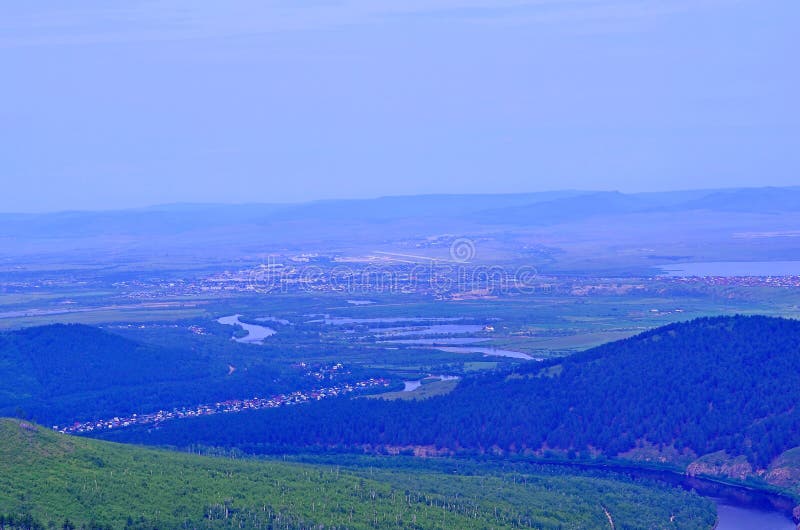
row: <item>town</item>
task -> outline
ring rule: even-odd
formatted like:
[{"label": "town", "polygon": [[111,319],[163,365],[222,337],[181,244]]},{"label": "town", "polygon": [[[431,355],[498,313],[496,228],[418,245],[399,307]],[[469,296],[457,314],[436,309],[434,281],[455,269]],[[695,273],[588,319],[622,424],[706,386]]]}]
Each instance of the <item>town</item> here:
[{"label": "town", "polygon": [[335,397],[372,388],[383,387],[388,387],[390,383],[388,379],[380,378],[372,378],[362,381],[306,391],[297,391],[287,394],[281,394],[267,398],[254,397],[250,399],[238,400],[229,400],[208,404],[203,404],[189,408],[185,407],[168,410],[161,410],[146,414],[133,414],[129,416],[83,422],[76,422],[68,426],[53,425],[52,430],[65,434],[76,434],[89,433],[94,431],[124,428],[139,425],[158,425],[165,421],[211,415],[221,413],[230,413],[273,408],[289,405],[293,405]]}]

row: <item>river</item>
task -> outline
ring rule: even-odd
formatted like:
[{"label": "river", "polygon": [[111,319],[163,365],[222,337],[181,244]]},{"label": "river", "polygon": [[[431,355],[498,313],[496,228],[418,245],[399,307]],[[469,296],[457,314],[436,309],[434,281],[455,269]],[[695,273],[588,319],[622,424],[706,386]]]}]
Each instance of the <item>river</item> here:
[{"label": "river", "polygon": [[527,360],[539,360],[528,354],[521,352],[491,347],[457,346],[445,346],[441,347],[436,347],[435,349],[451,353],[462,353],[466,354],[473,353],[480,353],[485,356],[496,356]]},{"label": "river", "polygon": [[433,325],[417,326],[416,325],[386,328],[370,328],[368,331],[380,338],[386,339],[393,337],[420,336],[462,334],[481,332],[486,326],[478,324],[435,324]]},{"label": "river", "polygon": [[637,478],[656,480],[689,490],[714,501],[718,511],[718,525],[715,530],[797,530],[797,526],[792,520],[791,513],[795,502],[788,497],[739,486],[730,485],[710,480],[687,476],[676,472],[642,469],[623,466],[599,466],[564,463],[555,465],[584,469],[603,469]]},{"label": "river", "polygon": [[413,392],[421,387],[425,379],[438,379],[438,381],[444,381],[457,380],[461,378],[459,376],[443,375],[430,375],[425,378],[417,380],[409,380],[403,381],[404,385],[403,392]]},{"label": "river", "polygon": [[237,314],[217,319],[217,323],[228,325],[242,327],[247,333],[247,335],[243,337],[233,337],[233,340],[241,343],[254,344],[261,344],[268,337],[276,334],[276,331],[268,327],[241,322],[239,318],[241,315]]},{"label": "river", "polygon": [[[463,317],[393,317],[371,318],[332,317],[323,314],[324,318],[306,321],[309,323],[323,323],[329,325],[369,324],[386,323],[401,323],[405,322],[416,323],[430,323],[453,322],[466,319]],[[320,316],[318,315],[307,315],[310,316]]]},{"label": "river", "polygon": [[717,530],[795,530],[796,526],[786,514],[772,509],[761,509],[750,507],[743,507],[728,503],[723,499],[714,499],[717,501],[718,521]]},{"label": "river", "polygon": [[787,497],[745,488],[725,485],[711,481],[688,477],[683,477],[680,485],[687,489],[692,489],[702,496],[712,499],[716,503],[718,514],[718,525],[716,530],[796,530],[797,526],[792,521],[791,512],[795,503]]}]

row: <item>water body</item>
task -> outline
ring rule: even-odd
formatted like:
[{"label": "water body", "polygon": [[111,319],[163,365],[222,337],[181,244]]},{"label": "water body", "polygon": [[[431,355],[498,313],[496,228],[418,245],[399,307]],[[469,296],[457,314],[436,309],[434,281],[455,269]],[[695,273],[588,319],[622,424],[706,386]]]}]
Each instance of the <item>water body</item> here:
[{"label": "water body", "polygon": [[308,323],[323,323],[333,325],[362,324],[389,323],[400,323],[404,322],[421,323],[453,322],[465,319],[462,317],[437,317],[433,318],[417,317],[398,317],[376,318],[361,318],[339,317],[326,317],[326,318],[308,321]]},{"label": "water body", "polygon": [[368,331],[382,337],[396,336],[398,337],[419,335],[423,336],[428,335],[442,335],[466,333],[474,333],[482,331],[484,327],[483,325],[465,324],[438,324],[427,326],[409,326],[389,328],[373,328]]},{"label": "water body", "polygon": [[559,463],[560,466],[584,469],[602,469],[638,478],[650,479],[680,487],[688,491],[692,491],[715,502],[718,514],[718,525],[715,530],[796,530],[797,526],[792,520],[791,513],[795,503],[788,497],[743,487],[724,484],[710,480],[687,476],[676,472],[641,469],[624,466],[596,466],[580,464]]},{"label": "water body", "polygon": [[668,275],[676,277],[705,276],[738,277],[747,276],[759,277],[768,276],[800,276],[800,261],[740,262],[722,261],[718,262],[705,262],[683,263],[659,267]]},{"label": "water body", "polygon": [[417,380],[413,381],[404,381],[404,387],[403,392],[411,392],[417,389],[422,385],[421,380]]},{"label": "water body", "polygon": [[516,351],[487,347],[463,346],[444,346],[435,348],[439,350],[452,353],[481,353],[485,356],[493,356],[506,357],[527,360],[539,360],[526,353]]},{"label": "water body", "polygon": [[419,380],[408,381],[404,381],[404,387],[403,392],[411,392],[418,389],[422,386],[422,381],[425,379],[437,378],[440,381],[458,380],[460,376],[440,375],[431,375],[427,377]]},{"label": "water body", "polygon": [[266,338],[276,334],[276,330],[263,326],[244,323],[239,320],[240,314],[217,318],[218,323],[226,325],[238,326],[247,331],[247,335],[243,337],[231,337],[237,342],[251,344],[262,344]]},{"label": "water body", "polygon": [[725,499],[714,499],[717,503],[718,523],[717,530],[793,530],[797,528],[789,516],[784,513],[768,508],[764,509],[756,507],[745,507],[734,504]]},{"label": "water body", "polygon": [[366,305],[370,305],[375,303],[375,302],[368,300],[346,300],[347,303],[353,305],[359,306]]},{"label": "water body", "polygon": [[464,337],[442,337],[438,338],[401,339],[380,341],[380,343],[399,344],[422,345],[463,345],[474,344],[484,342],[491,340],[490,338]]},{"label": "water body", "polygon": [[693,490],[702,496],[709,498],[716,503],[718,514],[718,525],[715,530],[796,530],[797,526],[792,520],[791,513],[794,503],[790,498],[750,489],[722,484],[712,481],[689,477],[682,475],[672,474],[671,482],[675,483],[688,490]]}]

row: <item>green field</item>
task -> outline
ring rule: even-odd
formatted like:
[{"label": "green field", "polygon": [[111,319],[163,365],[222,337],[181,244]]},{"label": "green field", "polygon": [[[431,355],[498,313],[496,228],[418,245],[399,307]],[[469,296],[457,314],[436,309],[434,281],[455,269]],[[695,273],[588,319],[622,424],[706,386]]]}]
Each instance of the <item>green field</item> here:
[{"label": "green field", "polygon": [[[344,363],[349,369],[373,376],[391,377],[396,387],[400,380],[417,379],[432,373],[464,376],[477,370],[507,369],[521,362],[516,358],[486,357],[479,353],[455,353],[438,350],[431,346],[385,342],[370,324],[334,325],[316,322],[321,316],[360,318],[457,318],[472,325],[492,325],[495,331],[436,336],[442,338],[483,339],[479,346],[521,351],[537,359],[563,356],[672,322],[708,315],[756,313],[792,317],[800,316],[800,297],[795,290],[769,287],[677,286],[654,280],[625,280],[630,284],[641,285],[641,289],[619,292],[569,290],[569,278],[553,291],[478,300],[436,300],[420,294],[370,293],[357,296],[344,293],[259,293],[227,292],[185,294],[153,293],[134,298],[121,297],[112,285],[100,281],[90,287],[67,286],[38,291],[0,293],[0,330],[59,322],[76,322],[105,327],[128,338],[159,346],[168,345],[177,348],[198,348],[226,371],[229,364],[241,371],[264,365],[295,377],[292,367],[295,363],[324,364]],[[253,324],[259,317],[270,316],[288,320],[290,325],[271,324],[278,332],[261,345],[234,344],[229,338],[243,331],[215,323],[218,316],[240,314]],[[373,304],[356,306],[347,302],[351,298],[367,298]],[[189,326],[200,326],[209,332],[199,337],[189,332]],[[436,395],[431,388],[414,394],[414,398]],[[284,391],[288,388],[262,388],[261,393]],[[578,282],[583,286],[602,281],[585,279]],[[187,406],[196,403],[187,395]]]}]

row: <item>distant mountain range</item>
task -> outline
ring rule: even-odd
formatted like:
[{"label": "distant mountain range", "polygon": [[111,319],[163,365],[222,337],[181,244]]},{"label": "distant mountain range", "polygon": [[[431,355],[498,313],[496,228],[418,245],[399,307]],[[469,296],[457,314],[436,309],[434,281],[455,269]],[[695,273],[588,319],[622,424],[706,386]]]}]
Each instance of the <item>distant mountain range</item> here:
[{"label": "distant mountain range", "polygon": [[476,213],[480,218],[488,221],[507,224],[535,224],[546,225],[604,216],[666,212],[672,213],[698,211],[774,214],[800,211],[800,188],[757,188],[751,189],[732,190],[626,194],[615,192],[588,193],[518,206],[493,210],[489,209]]},{"label": "distant mountain range", "polygon": [[[431,242],[467,236],[485,242],[486,252],[476,254],[478,260],[512,260],[521,257],[520,248],[541,245],[549,255],[546,265],[555,269],[649,267],[647,254],[687,256],[697,261],[797,259],[800,255],[792,237],[800,220],[800,187],[640,193],[565,191],[520,194],[474,195],[436,195],[324,201],[301,204],[247,204],[243,205],[181,204],[118,211],[33,214],[0,214],[0,267],[9,263],[31,265],[48,262],[106,264],[112,263],[143,264],[164,267],[222,263],[233,261],[257,262],[267,255],[289,255],[302,252],[320,252],[335,255],[362,256],[373,251],[411,251],[446,257],[446,241],[441,249],[431,248]],[[769,248],[753,243],[751,237],[770,237]],[[613,246],[626,252],[609,250]]]},{"label": "distant mountain range", "polygon": [[106,211],[72,211],[36,214],[0,213],[0,236],[12,237],[44,235],[49,237],[109,233],[132,234],[175,233],[214,226],[251,224],[260,225],[286,221],[355,221],[371,223],[405,219],[410,217],[431,218],[469,218],[473,220],[502,220],[504,214],[509,225],[518,222],[558,223],[568,215],[603,215],[639,212],[703,210],[733,212],[771,213],[800,211],[800,187],[766,188],[634,193],[609,192],[563,191],[511,194],[427,195],[382,197],[373,199],[331,200],[292,204],[259,203],[235,205],[209,204],[171,204],[133,209]]}]

